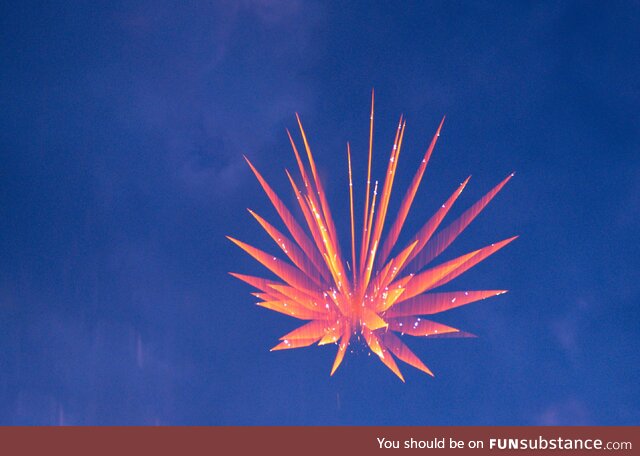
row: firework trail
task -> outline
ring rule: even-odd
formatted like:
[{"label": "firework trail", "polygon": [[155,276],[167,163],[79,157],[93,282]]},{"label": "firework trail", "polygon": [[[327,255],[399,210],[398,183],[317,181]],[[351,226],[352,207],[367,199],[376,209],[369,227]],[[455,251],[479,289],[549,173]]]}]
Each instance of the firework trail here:
[{"label": "firework trail", "polygon": [[255,212],[248,210],[285,254],[288,262],[231,237],[227,237],[279,278],[274,280],[235,273],[230,274],[260,290],[254,294],[260,301],[258,305],[308,322],[280,338],[280,342],[272,350],[300,348],[315,344],[337,343],[338,349],[331,371],[331,376],[340,365],[352,338],[362,336],[370,350],[395,374],[405,381],[396,363],[396,358],[432,376],[432,372],[407,346],[398,335],[429,337],[473,337],[468,333],[424,317],[507,292],[502,290],[431,292],[452,280],[514,240],[517,236],[503,240],[437,265],[430,267],[431,262],[445,250],[497,194],[513,175],[509,175],[455,220],[436,233],[443,220],[469,181],[462,182],[436,212],[394,257],[389,256],[393,252],[441,130],[444,119],[440,124],[401,203],[398,213],[383,238],[389,203],[407,122],[401,116],[396,133],[381,191],[377,182],[371,185],[371,172],[374,120],[374,98],[372,92],[367,175],[363,217],[359,248],[356,244],[356,234],[350,148],[347,144],[351,238],[350,261],[342,254],[333,217],[300,118],[296,115],[308,163],[303,161],[291,134],[287,131],[299,170],[301,187],[287,170],[287,175],[301,211],[303,224],[298,221],[249,160],[245,158],[289,233],[283,233]]}]

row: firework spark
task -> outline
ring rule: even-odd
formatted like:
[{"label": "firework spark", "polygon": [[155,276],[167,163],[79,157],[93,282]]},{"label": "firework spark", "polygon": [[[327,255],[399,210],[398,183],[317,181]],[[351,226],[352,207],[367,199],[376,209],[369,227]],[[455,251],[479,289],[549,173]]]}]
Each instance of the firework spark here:
[{"label": "firework spark", "polygon": [[384,181],[379,194],[377,181],[371,185],[371,172],[374,119],[374,100],[372,92],[367,175],[362,227],[359,248],[356,244],[353,185],[350,148],[347,143],[351,241],[350,262],[342,253],[330,207],[300,118],[296,115],[308,163],[304,163],[291,134],[287,131],[299,170],[300,188],[290,173],[286,172],[301,211],[303,223],[299,222],[249,160],[245,158],[289,233],[283,233],[255,212],[248,210],[285,254],[288,262],[231,237],[228,238],[277,276],[279,281],[234,273],[230,274],[260,290],[254,294],[260,301],[258,305],[308,322],[283,336],[272,351],[333,343],[339,346],[331,371],[332,376],[341,363],[352,338],[362,336],[368,347],[395,375],[405,381],[396,363],[396,358],[432,376],[432,372],[407,346],[397,334],[427,337],[473,337],[470,333],[430,320],[425,317],[506,292],[502,290],[431,292],[455,278],[514,240],[517,236],[503,240],[434,266],[429,266],[457,237],[485,207],[514,174],[508,176],[450,224],[436,233],[443,220],[469,181],[462,182],[436,212],[395,256],[390,258],[393,252],[441,130],[444,119],[440,124],[401,203],[398,213],[384,237],[383,233],[391,194],[407,122],[401,117],[396,132]]}]

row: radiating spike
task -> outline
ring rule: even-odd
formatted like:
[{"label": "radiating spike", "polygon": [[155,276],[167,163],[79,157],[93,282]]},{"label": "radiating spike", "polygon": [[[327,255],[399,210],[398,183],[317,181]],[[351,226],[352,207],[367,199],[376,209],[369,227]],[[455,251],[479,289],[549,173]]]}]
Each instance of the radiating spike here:
[{"label": "radiating spike", "polygon": [[445,119],[444,116],[434,136],[410,185],[403,199],[397,216],[394,222],[379,254],[379,263],[384,263],[392,250],[398,238],[408,214],[427,166],[440,134]]},{"label": "radiating spike", "polygon": [[340,341],[338,351],[331,370],[330,376],[332,376],[338,368],[342,362],[347,348],[348,347],[351,335],[351,331],[349,327],[345,327],[342,337]]},{"label": "radiating spike", "polygon": [[500,242],[492,244],[479,250],[477,254],[465,261],[444,277],[437,281],[431,288],[437,288],[449,282],[485,259],[505,246],[514,240],[518,238],[518,236],[514,236]]},{"label": "radiating spike", "polygon": [[311,280],[318,286],[322,286],[318,271],[300,248],[291,240],[263,218],[250,209],[247,209],[250,213],[276,243],[292,262]]},{"label": "radiating spike", "polygon": [[321,338],[317,338],[288,340],[290,339],[283,340],[277,345],[269,351],[275,351],[287,349],[292,349],[306,347],[311,345],[318,341]]},{"label": "radiating spike", "polygon": [[253,292],[252,295],[265,302],[274,301],[279,301],[279,298],[277,297],[277,293],[271,293],[273,294],[268,293],[258,292]]},{"label": "radiating spike", "polygon": [[[293,189],[307,225],[312,236],[315,249],[314,250],[321,257],[324,252],[324,248],[321,236],[318,231],[319,230],[314,218],[308,205],[306,202],[306,196],[302,196],[302,195],[290,174],[286,171],[288,178]],[[318,264],[313,263],[315,268],[319,271],[326,283],[331,282],[331,276],[329,271],[323,261],[321,259]]]},{"label": "radiating spike", "polygon": [[375,212],[377,193],[378,182],[376,181],[375,183],[369,219],[364,254],[361,259],[363,261],[368,258],[368,262],[363,265],[363,269],[361,272],[363,276],[361,283],[361,288],[365,290],[369,283],[373,268],[373,260],[375,257],[375,253],[377,246],[375,243],[371,248],[371,252],[369,249],[370,236],[373,218]]},{"label": "radiating spike", "polygon": [[445,284],[488,257],[517,238],[519,236],[515,236],[496,243],[492,244],[483,248],[458,257],[445,263],[427,270],[415,276],[415,277],[407,287],[406,291],[402,297],[398,302],[406,300],[431,289],[436,288]]},{"label": "radiating spike", "polygon": [[410,255],[405,264],[405,268],[411,272],[416,272],[420,270],[414,266],[414,258],[416,258],[424,248],[430,240],[433,234],[449,211],[466,186],[469,181],[471,176],[468,176],[458,187],[448,199],[441,206],[436,212],[423,226],[413,238],[418,241],[418,243]]},{"label": "radiating spike", "polygon": [[402,297],[398,302],[400,302],[422,293],[430,289],[434,288],[434,284],[449,274],[459,266],[478,253],[480,251],[474,251],[422,272],[412,277],[411,281],[407,284],[405,292]]},{"label": "radiating spike", "polygon": [[385,288],[385,287],[388,282],[387,277],[391,274],[392,268],[394,268],[393,260],[390,260],[384,267],[370,282],[366,294],[371,295],[379,295],[379,291]]},{"label": "radiating spike", "polygon": [[393,332],[387,332],[381,335],[384,344],[392,354],[402,361],[424,372],[433,377],[434,375],[430,369],[403,343],[400,338],[396,336]]},{"label": "radiating spike", "polygon": [[397,288],[392,288],[387,291],[387,298],[383,300],[379,301],[376,309],[380,312],[384,312],[395,304],[405,291],[405,289],[401,287],[395,287]]},{"label": "radiating spike", "polygon": [[313,290],[301,290],[291,286],[274,284],[269,285],[270,292],[276,292],[306,308],[313,311],[323,311],[325,300],[322,295]]},{"label": "radiating spike", "polygon": [[294,141],[288,129],[287,130],[287,134],[291,144],[298,166],[305,188],[310,195],[314,195],[316,191],[313,187],[308,177],[307,173],[296,146]]},{"label": "radiating spike", "polygon": [[322,240],[324,249],[323,257],[328,268],[338,289],[342,291],[348,292],[348,279],[332,243],[326,227],[317,209],[311,200],[306,196],[306,201],[312,213],[315,217],[314,219],[316,222],[320,236]]},{"label": "radiating spike", "polygon": [[389,262],[395,265],[389,276],[384,280],[383,284],[385,285],[391,282],[398,274],[404,267],[409,257],[416,247],[419,241],[416,240],[407,247],[394,258]]},{"label": "radiating spike", "polygon": [[506,293],[506,290],[484,290],[480,291],[463,291],[422,294],[391,307],[385,314],[386,317],[391,317],[427,315],[435,314],[491,297]]},{"label": "radiating spike", "polygon": [[458,329],[439,323],[421,318],[422,317],[399,317],[395,318],[389,319],[389,329],[398,332],[414,336],[427,336],[457,332],[459,331]]},{"label": "radiating spike", "polygon": [[276,282],[262,278],[247,275],[236,273],[230,272],[229,274],[238,279],[266,293],[270,292],[270,286],[273,284],[286,285],[280,282]]},{"label": "radiating spike", "polygon": [[313,282],[297,269],[276,257],[269,254],[234,238],[228,236],[226,237],[280,278],[290,285],[303,290],[310,290],[314,288]]},{"label": "radiating spike", "polygon": [[325,320],[314,320],[299,327],[285,335],[279,338],[282,340],[309,339],[317,338],[316,341],[323,337],[326,332],[328,322]]},{"label": "radiating spike", "polygon": [[383,356],[378,355],[380,359],[404,384],[405,381],[403,376],[392,355],[385,349],[387,348],[382,348]]},{"label": "radiating spike", "polygon": [[317,346],[321,346],[333,343],[337,343],[337,340],[338,342],[340,336],[339,336],[332,332],[327,332],[318,342]]},{"label": "radiating spike", "polygon": [[382,358],[384,357],[380,343],[378,338],[373,331],[366,327],[362,327],[362,334],[367,344],[373,353]]},{"label": "radiating spike", "polygon": [[325,332],[325,334],[322,338],[318,343],[319,346],[337,342],[341,337],[343,330],[343,320],[337,319],[328,323]]},{"label": "radiating spike", "polygon": [[319,179],[314,159],[303,127],[299,116],[296,112],[296,117],[303,140],[304,145],[307,155],[320,204],[318,210],[322,211],[322,213],[333,250],[340,254],[340,249],[335,226],[328,203],[326,199],[326,195],[321,180]]},{"label": "radiating spike", "polygon": [[321,261],[318,255],[313,248],[311,242],[286,206],[272,189],[266,181],[249,160],[246,156],[245,159],[280,217],[294,239],[309,258],[318,268]]},{"label": "radiating spike", "polygon": [[371,100],[370,127],[369,138],[368,161],[366,187],[363,222],[361,248],[360,263],[360,272],[361,274],[364,267],[366,251],[367,247],[365,242],[368,235],[367,228],[369,225],[369,215],[370,193],[371,176],[372,156],[373,139],[374,117],[374,92],[372,89]]},{"label": "radiating spike", "polygon": [[351,155],[350,146],[348,142],[347,144],[348,165],[349,185],[350,211],[351,233],[351,240],[352,262],[352,273],[353,289],[356,289],[357,285],[356,276],[356,259],[355,248],[356,250],[355,241],[355,232],[354,211],[353,188],[352,170],[351,161]]},{"label": "radiating spike", "polygon": [[[309,159],[313,166],[312,170],[314,178],[312,182],[309,178],[308,174],[302,161],[299,153],[291,135],[287,129],[287,133],[291,144],[306,191],[306,198],[310,199],[316,208],[321,207],[318,197],[322,190],[316,186],[319,182],[316,182],[315,164],[313,161],[313,157],[306,141],[306,137],[302,128],[299,117],[296,115],[303,137],[304,143]],[[308,211],[303,206],[302,202],[299,197],[298,199],[305,214],[305,218],[308,224],[317,246],[321,253],[323,252],[322,246],[318,241],[317,227],[315,225],[315,217],[308,218]],[[288,172],[286,172],[293,187],[297,198],[299,193],[295,184]],[[327,225],[324,212],[319,214],[325,225]]]},{"label": "radiating spike", "polygon": [[368,258],[367,264],[371,264],[372,268],[374,262],[381,236],[382,230],[386,216],[388,205],[395,175],[395,171],[400,153],[404,131],[406,123],[403,123],[403,118],[401,117],[391,153],[380,199],[379,208],[371,237],[370,244],[377,247],[367,252]]},{"label": "radiating spike", "polygon": [[513,172],[503,180],[466,211],[461,216],[440,232],[435,237],[418,255],[411,266],[417,271],[426,265],[446,249],[458,236],[480,213],[495,196],[513,176]]},{"label": "radiating spike", "polygon": [[387,322],[383,319],[375,312],[367,307],[362,308],[361,324],[367,328],[372,331],[382,328],[386,328],[388,326]]}]

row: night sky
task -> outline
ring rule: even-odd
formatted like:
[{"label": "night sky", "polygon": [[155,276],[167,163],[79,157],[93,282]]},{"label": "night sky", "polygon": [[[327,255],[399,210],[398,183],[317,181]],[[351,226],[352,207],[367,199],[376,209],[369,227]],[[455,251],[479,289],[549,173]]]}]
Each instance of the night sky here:
[{"label": "night sky", "polygon": [[[206,2],[2,2],[0,23],[0,425],[98,424],[275,425],[639,425],[640,411],[640,5],[636,2],[336,2],[246,0]],[[474,339],[411,339],[407,342],[435,373],[435,379],[403,364],[404,384],[366,350],[355,348],[332,378],[329,373],[336,349],[334,345],[270,353],[280,336],[296,327],[297,321],[256,306],[251,287],[226,274],[230,271],[269,276],[262,267],[224,238],[229,234],[275,254],[279,250],[245,210],[250,207],[275,224],[278,217],[241,156],[246,153],[291,208],[295,204],[283,168],[296,168],[285,129],[296,130],[295,112],[301,115],[334,211],[344,248],[349,234],[346,141],[352,142],[357,214],[363,204],[371,88],[376,92],[375,178],[382,177],[399,115],[407,115],[407,129],[390,211],[393,215],[443,114],[448,118],[400,240],[406,241],[469,173],[473,178],[447,218],[451,221],[513,170],[517,175],[441,257],[448,259],[518,233],[519,239],[451,283],[451,289],[509,289],[508,294],[446,312],[436,320],[479,335]]]}]

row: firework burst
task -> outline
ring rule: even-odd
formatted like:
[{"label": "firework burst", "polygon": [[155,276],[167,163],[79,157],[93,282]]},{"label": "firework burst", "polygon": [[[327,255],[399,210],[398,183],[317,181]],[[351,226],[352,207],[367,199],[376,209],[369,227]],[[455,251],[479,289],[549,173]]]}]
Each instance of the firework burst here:
[{"label": "firework burst", "polygon": [[367,175],[362,227],[359,246],[356,241],[353,186],[350,149],[347,143],[350,215],[350,261],[342,254],[333,217],[300,118],[296,115],[307,159],[304,163],[291,134],[287,131],[299,170],[299,186],[290,173],[286,172],[300,209],[302,224],[298,221],[249,160],[245,158],[289,233],[283,233],[255,212],[248,210],[287,257],[288,262],[233,238],[228,238],[277,276],[279,281],[234,273],[230,274],[260,290],[254,294],[260,301],[258,305],[308,322],[283,336],[272,351],[335,343],[338,349],[331,371],[331,376],[341,363],[351,340],[362,337],[371,351],[395,374],[405,381],[396,363],[396,358],[432,376],[431,370],[408,348],[398,335],[429,337],[473,337],[468,333],[424,317],[507,292],[500,290],[433,292],[511,242],[515,237],[503,240],[437,265],[431,266],[432,261],[444,251],[484,208],[514,174],[508,176],[455,220],[436,233],[443,220],[467,184],[469,177],[457,187],[451,195],[401,250],[396,249],[396,244],[441,131],[443,118],[402,201],[397,215],[385,233],[388,207],[404,136],[406,121],[401,117],[396,132],[382,188],[378,191],[378,181],[371,185],[374,98],[372,93]]}]

